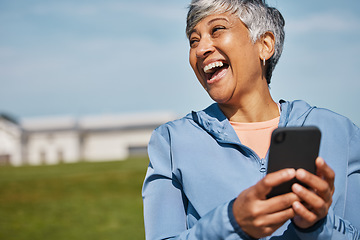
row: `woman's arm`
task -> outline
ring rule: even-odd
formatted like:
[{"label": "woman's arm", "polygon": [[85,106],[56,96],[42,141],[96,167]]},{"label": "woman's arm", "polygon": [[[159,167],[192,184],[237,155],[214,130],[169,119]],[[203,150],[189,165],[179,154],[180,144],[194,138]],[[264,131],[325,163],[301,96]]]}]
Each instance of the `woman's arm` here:
[{"label": "woman's arm", "polygon": [[148,147],[150,162],[144,182],[142,194],[143,194],[144,217],[146,237],[147,240],[164,239],[241,239],[231,224],[228,214],[229,205],[230,201],[217,207],[204,216],[201,217],[191,229],[188,229],[187,222],[187,200],[184,194],[181,183],[174,175],[172,171],[171,143],[169,133],[166,127],[162,126],[155,131],[152,136]]}]

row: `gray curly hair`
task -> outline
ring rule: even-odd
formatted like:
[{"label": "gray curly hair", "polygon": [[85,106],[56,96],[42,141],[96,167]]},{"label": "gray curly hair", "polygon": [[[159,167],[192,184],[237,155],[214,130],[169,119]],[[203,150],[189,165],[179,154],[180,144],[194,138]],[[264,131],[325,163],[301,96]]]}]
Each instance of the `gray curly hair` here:
[{"label": "gray curly hair", "polygon": [[268,84],[270,84],[272,73],[282,53],[284,43],[285,35],[284,29],[285,21],[282,15],[276,8],[270,7],[266,4],[265,0],[192,0],[189,7],[187,18],[186,34],[189,39],[191,32],[198,23],[204,18],[215,13],[220,13],[229,12],[238,16],[248,29],[250,37],[253,43],[260,39],[266,32],[272,32],[275,37],[275,51],[272,57],[268,61],[268,67],[265,76]]}]

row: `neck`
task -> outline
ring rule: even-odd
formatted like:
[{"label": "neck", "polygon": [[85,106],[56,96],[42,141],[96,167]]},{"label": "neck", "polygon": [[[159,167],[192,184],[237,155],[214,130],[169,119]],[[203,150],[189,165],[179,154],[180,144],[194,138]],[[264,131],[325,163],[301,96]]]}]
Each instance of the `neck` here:
[{"label": "neck", "polygon": [[272,98],[268,89],[266,91],[258,92],[258,94],[252,94],[247,97],[242,97],[237,103],[233,104],[219,104],[219,106],[222,111],[229,120],[235,122],[261,122],[270,120],[275,118],[279,116],[279,112],[278,107],[276,103]]}]

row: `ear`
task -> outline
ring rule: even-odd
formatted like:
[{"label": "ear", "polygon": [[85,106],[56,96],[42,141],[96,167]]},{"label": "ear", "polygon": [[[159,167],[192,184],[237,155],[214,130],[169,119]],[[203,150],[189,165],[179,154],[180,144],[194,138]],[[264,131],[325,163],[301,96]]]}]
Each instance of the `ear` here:
[{"label": "ear", "polygon": [[259,41],[260,45],[260,59],[263,60],[265,59],[266,60],[270,59],[273,55],[275,51],[275,37],[273,33],[271,32],[266,32],[260,39]]}]

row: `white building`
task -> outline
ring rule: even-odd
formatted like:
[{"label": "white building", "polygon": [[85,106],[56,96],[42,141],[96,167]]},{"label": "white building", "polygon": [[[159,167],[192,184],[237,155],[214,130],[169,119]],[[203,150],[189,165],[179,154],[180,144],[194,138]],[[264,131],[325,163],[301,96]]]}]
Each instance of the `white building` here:
[{"label": "white building", "polygon": [[10,164],[19,165],[21,161],[22,157],[21,138],[21,131],[20,127],[15,119],[8,115],[4,114],[0,114],[0,165],[6,165]]},{"label": "white building", "polygon": [[82,161],[103,161],[122,160],[135,155],[145,155],[147,146],[152,132],[156,127],[175,118],[174,114],[164,113],[159,113],[155,114],[106,115],[77,118],[69,117],[45,118],[35,118],[22,120],[20,124],[8,117],[0,117],[0,164],[9,164],[17,166],[26,164],[31,165],[67,163]]}]

